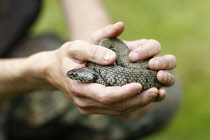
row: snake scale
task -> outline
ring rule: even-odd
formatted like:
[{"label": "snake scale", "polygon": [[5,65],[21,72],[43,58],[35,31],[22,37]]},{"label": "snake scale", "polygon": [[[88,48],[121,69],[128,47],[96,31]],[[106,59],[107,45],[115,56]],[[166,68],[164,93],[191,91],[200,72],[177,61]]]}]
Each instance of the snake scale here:
[{"label": "snake scale", "polygon": [[112,50],[117,54],[117,59],[112,65],[104,66],[91,62],[87,62],[87,67],[81,68],[75,68],[67,72],[66,74],[70,79],[75,80],[81,82],[93,82],[101,84],[107,86],[122,86],[126,84],[135,82],[140,83],[141,83],[142,87],[142,90],[145,90],[151,87],[155,87],[160,88],[162,85],[156,80],[157,71],[152,70],[148,68],[148,63],[151,58],[147,59],[137,62],[134,63],[129,60],[128,56],[130,52],[130,51],[127,46],[124,42],[117,38],[104,38],[106,39],[102,39],[99,43],[100,46],[103,46]]}]

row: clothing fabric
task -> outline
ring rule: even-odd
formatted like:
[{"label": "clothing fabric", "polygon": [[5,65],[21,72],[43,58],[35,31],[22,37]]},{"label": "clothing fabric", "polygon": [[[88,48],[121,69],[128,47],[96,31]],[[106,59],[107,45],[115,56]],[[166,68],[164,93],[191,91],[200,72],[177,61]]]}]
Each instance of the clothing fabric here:
[{"label": "clothing fabric", "polygon": [[27,32],[30,27],[34,22],[40,10],[41,6],[41,0],[0,0],[0,58],[5,57],[6,57],[17,44],[21,42],[24,37],[26,36]]}]

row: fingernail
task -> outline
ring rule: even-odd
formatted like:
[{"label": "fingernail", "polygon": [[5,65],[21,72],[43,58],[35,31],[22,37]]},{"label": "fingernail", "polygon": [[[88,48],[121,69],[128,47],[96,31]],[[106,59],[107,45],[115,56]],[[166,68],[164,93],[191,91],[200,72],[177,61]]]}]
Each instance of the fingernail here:
[{"label": "fingernail", "polygon": [[130,56],[130,59],[133,61],[138,61],[139,57],[139,54],[136,52],[132,52]]},{"label": "fingernail", "polygon": [[151,98],[151,102],[156,100],[157,94],[154,93],[150,93]]},{"label": "fingernail", "polygon": [[104,56],[104,60],[107,61],[109,61],[113,56],[114,58],[115,53],[111,50],[110,50],[106,52]]},{"label": "fingernail", "polygon": [[160,62],[156,59],[154,59],[153,62],[153,67],[156,71],[157,70],[160,64]]}]

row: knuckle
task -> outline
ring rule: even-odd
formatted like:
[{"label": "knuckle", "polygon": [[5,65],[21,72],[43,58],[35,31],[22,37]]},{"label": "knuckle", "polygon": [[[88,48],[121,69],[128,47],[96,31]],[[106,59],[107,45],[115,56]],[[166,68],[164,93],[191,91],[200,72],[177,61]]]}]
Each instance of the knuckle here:
[{"label": "knuckle", "polygon": [[168,78],[169,76],[168,80],[169,79],[168,83],[169,81],[169,86],[170,86],[174,85],[175,81],[175,79],[174,75],[170,74],[169,74]]},{"label": "knuckle", "polygon": [[69,90],[70,92],[71,93],[76,96],[80,96],[81,95],[78,90],[77,88],[72,86]]},{"label": "knuckle", "polygon": [[108,29],[104,31],[108,32],[111,31],[115,33],[119,31],[117,30],[119,29],[115,28],[116,27],[112,25],[108,25],[107,28]]},{"label": "knuckle", "polygon": [[58,49],[59,54],[58,52],[59,56],[60,54],[63,55],[64,55],[69,52],[69,48],[71,48],[71,42],[66,42],[59,48],[61,49]]},{"label": "knuckle", "polygon": [[172,69],[176,67],[177,63],[176,61],[177,61],[175,56],[170,54],[164,56],[164,60],[165,60],[167,64],[167,68],[170,69]]},{"label": "knuckle", "polygon": [[167,59],[161,58],[162,63],[161,63],[163,68],[168,68],[170,64],[169,61],[165,60]]},{"label": "knuckle", "polygon": [[175,79],[174,75],[171,74],[167,72],[165,72],[164,71],[163,76],[161,80],[163,84],[164,83],[165,86],[171,86],[175,83]]},{"label": "knuckle", "polygon": [[80,46],[81,42],[80,40],[74,40],[76,41],[72,41],[70,45],[70,48],[71,50],[77,48],[79,44]]},{"label": "knuckle", "polygon": [[70,43],[69,43],[68,47],[69,45],[68,50],[68,54],[71,56],[75,56],[78,52],[78,46],[76,42],[77,41],[74,41]]},{"label": "knuckle", "polygon": [[111,102],[110,98],[106,96],[103,94],[99,94],[98,99],[99,102],[103,104],[107,104],[111,103]]},{"label": "knuckle", "polygon": [[68,41],[70,42],[66,42],[61,46],[63,47],[67,47],[67,48],[71,46],[72,42]]},{"label": "knuckle", "polygon": [[76,41],[72,41],[69,46],[70,46],[69,49],[71,50],[75,48],[76,48],[78,40],[74,40]]},{"label": "knuckle", "polygon": [[168,83],[169,82],[171,81],[171,76],[167,73],[165,73],[165,76],[163,80]]},{"label": "knuckle", "polygon": [[86,102],[81,100],[77,98],[78,99],[75,99],[73,100],[75,105],[80,108],[84,109],[89,107],[87,103]]},{"label": "knuckle", "polygon": [[78,46],[80,46],[81,45],[83,41],[77,40],[70,42],[69,45],[69,51],[72,52],[76,50],[77,50]]},{"label": "knuckle", "polygon": [[92,47],[90,53],[92,54],[89,55],[91,60],[93,60],[97,58],[97,55],[99,51],[99,47]]},{"label": "knuckle", "polygon": [[163,57],[157,57],[153,59],[159,61],[158,66],[156,62],[156,67],[158,67],[158,69],[168,69],[169,65],[170,67],[170,62],[168,61],[169,60]]},{"label": "knuckle", "polygon": [[154,47],[159,51],[160,51],[162,47],[160,43],[161,42],[156,41],[158,40],[151,39],[149,40],[152,45],[153,43],[153,47]]},{"label": "knuckle", "polygon": [[81,114],[88,115],[92,113],[89,111],[89,110],[81,108],[78,108],[78,110],[79,110]]},{"label": "knuckle", "polygon": [[[139,106],[144,107],[150,103],[150,100],[144,98],[140,98],[139,101]],[[150,98],[150,97],[149,96],[149,98]]]}]

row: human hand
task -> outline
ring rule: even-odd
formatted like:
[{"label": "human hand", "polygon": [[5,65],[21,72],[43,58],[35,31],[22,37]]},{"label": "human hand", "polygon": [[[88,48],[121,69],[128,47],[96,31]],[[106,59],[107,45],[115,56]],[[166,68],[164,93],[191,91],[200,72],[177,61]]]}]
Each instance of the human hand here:
[{"label": "human hand", "polygon": [[[71,101],[77,106],[81,113],[86,114],[101,114],[118,115],[127,113],[136,110],[145,106],[156,99],[157,100],[162,100],[166,94],[164,89],[151,88],[147,90],[140,93],[141,89],[141,84],[137,83],[133,83],[122,86],[110,87],[106,87],[102,85],[95,83],[81,83],[70,79],[64,76],[67,71],[71,69],[76,68],[85,67],[87,61],[91,61],[103,65],[108,65],[113,63],[116,59],[116,54],[112,51],[106,48],[96,45],[93,45],[86,42],[80,41],[75,41],[66,43],[59,49],[51,52],[51,59],[52,63],[50,68],[48,69],[48,73],[47,80],[54,86],[64,92]],[[108,26],[102,29],[97,31],[92,35],[93,40],[97,45],[97,40],[101,38],[110,37],[116,37],[121,34],[123,30],[120,30],[123,24],[118,22],[117,24]]]},{"label": "human hand", "polygon": [[[161,45],[158,41],[151,39],[143,39],[139,40],[126,42],[130,49],[132,50],[130,54],[129,55],[130,61],[134,62],[142,60],[150,57],[156,56],[150,60],[148,64],[149,68],[153,70],[159,70],[157,74],[157,78],[158,80],[163,86],[168,87],[172,86],[173,85],[175,81],[175,76],[170,73],[163,70],[171,70],[175,68],[176,66],[176,57],[173,55],[169,54],[161,56],[157,56],[160,52],[161,50]],[[162,88],[160,90],[159,88],[159,93],[157,97],[156,101],[160,101],[161,100],[166,96],[166,90]],[[159,97],[162,96],[162,99]]]},{"label": "human hand", "polygon": [[57,88],[64,92],[67,96],[78,108],[82,113],[87,114],[103,114],[118,115],[126,113],[135,110],[144,106],[148,104],[150,100],[153,100],[153,96],[158,92],[154,89],[151,90],[152,94],[150,96],[149,92],[147,95],[139,94],[139,100],[133,97],[135,95],[141,91],[141,85],[138,83],[134,83],[130,84],[120,87],[121,86],[115,87],[106,87],[102,85],[95,83],[83,83],[72,80],[64,76],[67,71],[76,67],[79,68],[85,66],[87,61],[92,61],[103,65],[110,64],[114,62],[116,58],[116,54],[112,51],[104,47],[99,46],[90,44],[86,42],[80,41],[69,42],[64,44],[61,48],[52,52],[51,57],[52,62],[51,67],[48,72],[48,77],[47,81],[48,81]]},{"label": "human hand", "polygon": [[[139,61],[159,54],[161,50],[161,45],[158,41],[151,39],[139,39],[141,40],[131,41],[123,41],[126,43],[130,50],[132,50],[130,54],[129,55],[130,61],[133,62]],[[163,70],[171,70],[175,68],[176,66],[176,58],[174,55],[168,54],[166,55],[152,58],[149,62],[149,68],[153,70],[160,70],[157,74],[157,78],[159,82],[163,85],[167,87],[169,87],[173,85],[175,81],[175,77],[170,73]],[[93,41],[96,45],[100,40],[109,36],[114,37],[116,37],[120,35],[124,30],[124,25],[121,21],[116,25],[115,32],[111,32],[111,30],[114,26],[109,25],[107,28],[110,28],[110,30],[99,30],[92,35],[96,36],[98,36],[93,39]],[[160,90],[159,88],[159,93],[155,101],[160,101],[164,99],[166,95],[166,90],[162,88]],[[104,32],[101,35],[100,32]]]}]

